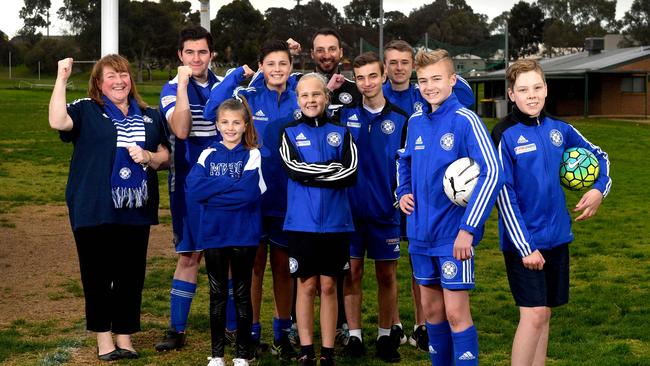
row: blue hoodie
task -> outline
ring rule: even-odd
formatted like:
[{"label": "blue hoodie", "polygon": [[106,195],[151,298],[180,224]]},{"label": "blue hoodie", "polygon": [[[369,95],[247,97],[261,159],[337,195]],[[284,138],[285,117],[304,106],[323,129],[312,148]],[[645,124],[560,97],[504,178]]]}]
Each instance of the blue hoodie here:
[{"label": "blue hoodie", "polygon": [[186,194],[188,200],[200,206],[200,221],[198,227],[198,243],[200,249],[229,247],[234,246],[258,246],[261,234],[261,195],[267,190],[261,171],[261,157],[258,149],[248,150],[240,144],[230,150],[219,141],[203,151],[187,177]]}]

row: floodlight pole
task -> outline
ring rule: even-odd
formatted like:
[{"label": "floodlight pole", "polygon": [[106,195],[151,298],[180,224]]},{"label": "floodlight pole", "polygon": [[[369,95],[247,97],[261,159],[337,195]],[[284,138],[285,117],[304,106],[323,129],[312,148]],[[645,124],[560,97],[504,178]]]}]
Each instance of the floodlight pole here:
[{"label": "floodlight pole", "polygon": [[119,53],[119,0],[101,0],[101,55],[102,57],[108,54],[115,54]]},{"label": "floodlight pole", "polygon": [[208,31],[210,31],[210,1],[208,0],[200,0],[200,25]]},{"label": "floodlight pole", "polygon": [[384,19],[383,0],[380,0],[379,9],[380,13],[379,28],[379,59],[383,61],[383,49],[384,35],[383,33]]},{"label": "floodlight pole", "polygon": [[9,68],[9,79],[12,79],[12,69],[11,58],[12,54],[11,53],[11,49],[9,52],[9,64],[8,62]]},{"label": "floodlight pole", "polygon": [[505,36],[504,63],[504,67],[505,65],[504,72],[504,99],[508,100],[508,85],[507,78],[505,77],[508,66],[509,56],[509,43],[508,45],[509,37],[508,22],[509,21],[505,20]]}]

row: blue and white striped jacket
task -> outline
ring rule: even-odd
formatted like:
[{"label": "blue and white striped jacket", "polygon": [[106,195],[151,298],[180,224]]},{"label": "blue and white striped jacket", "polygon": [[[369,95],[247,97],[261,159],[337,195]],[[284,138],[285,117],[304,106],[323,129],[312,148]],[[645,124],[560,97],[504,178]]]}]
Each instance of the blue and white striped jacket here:
[{"label": "blue and white striped jacket", "polygon": [[568,123],[541,114],[539,118],[531,117],[522,113],[515,107],[514,111],[495,126],[492,132],[492,138],[497,148],[500,163],[504,172],[505,184],[499,194],[497,205],[499,212],[499,228],[502,251],[517,251],[522,258],[539,249],[548,249],[574,241],[571,229],[571,218],[566,205],[565,196],[560,184],[559,170],[564,150],[573,147],[582,147],[594,153],[600,164],[600,174],[593,187],[606,195],[610,192],[611,184],[608,155],[599,147],[591,143],[576,129]]},{"label": "blue and white striped jacket", "polygon": [[[461,105],[453,93],[437,110],[431,113],[420,112],[413,114],[408,123],[406,147],[399,150],[397,199],[408,193],[414,194],[415,203],[414,212],[407,216],[407,235],[409,239],[409,253],[433,256],[452,256],[454,240],[461,228],[474,235],[473,245],[477,245],[482,238],[484,222],[488,217],[503,183],[502,173],[495,151],[485,126],[477,115]],[[454,205],[444,193],[443,179],[446,168],[453,162],[462,157],[470,157],[478,163],[481,169],[477,184],[466,208]]]}]

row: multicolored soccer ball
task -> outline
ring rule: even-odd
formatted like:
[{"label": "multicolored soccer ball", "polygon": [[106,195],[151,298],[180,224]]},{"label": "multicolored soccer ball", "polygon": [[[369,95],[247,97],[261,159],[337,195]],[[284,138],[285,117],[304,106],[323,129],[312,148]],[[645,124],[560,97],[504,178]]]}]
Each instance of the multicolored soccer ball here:
[{"label": "multicolored soccer ball", "polygon": [[600,171],[599,162],[593,153],[585,148],[578,147],[574,147],[565,150],[560,168],[560,181],[563,186],[571,190],[577,191],[585,189],[592,186],[598,177]]},{"label": "multicolored soccer ball", "polygon": [[480,172],[480,167],[474,160],[468,157],[464,157],[457,160],[452,163],[447,167],[443,180],[443,188],[448,198],[457,206],[466,207],[477,183]]}]

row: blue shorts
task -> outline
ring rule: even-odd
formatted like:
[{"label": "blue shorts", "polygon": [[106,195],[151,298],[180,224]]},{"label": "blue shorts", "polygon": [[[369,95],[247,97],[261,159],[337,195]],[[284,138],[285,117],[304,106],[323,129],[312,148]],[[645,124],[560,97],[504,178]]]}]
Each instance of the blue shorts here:
[{"label": "blue shorts", "polygon": [[504,252],[505,263],[509,285],[516,304],[521,307],[555,307],[568,303],[569,295],[569,254],[568,243],[548,250],[541,249],[540,252],[544,258],[545,262],[542,270],[530,270],[523,266],[522,258],[515,252]]},{"label": "blue shorts", "polygon": [[288,238],[286,233],[283,229],[284,221],[284,217],[279,217],[265,216],[262,220],[262,234],[261,241],[266,244],[272,245],[286,250],[288,247]]},{"label": "blue shorts", "polygon": [[453,256],[443,256],[433,257],[425,255],[414,254],[410,254],[413,270],[413,275],[416,281],[420,285],[439,285],[443,288],[453,290],[469,290],[475,288],[474,269],[474,257],[467,260],[461,261],[456,260]]},{"label": "blue shorts", "polygon": [[172,225],[174,232],[174,236],[173,240],[176,253],[184,253],[199,252],[203,250],[197,246],[200,217],[200,206],[195,204],[187,205],[183,202],[184,207],[180,206],[180,199],[175,199],[172,205],[172,197],[177,195],[173,194],[170,197],[170,206],[172,214]]},{"label": "blue shorts", "polygon": [[350,234],[350,258],[357,259],[363,259],[366,252],[368,258],[376,260],[396,260],[400,258],[400,225],[380,224],[354,221],[355,231]]}]

